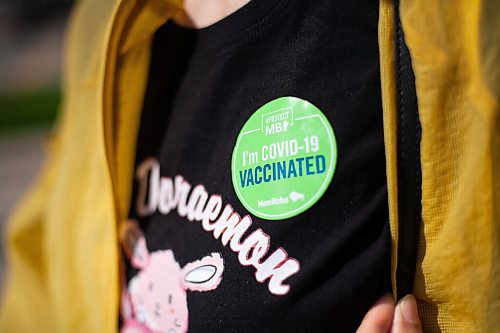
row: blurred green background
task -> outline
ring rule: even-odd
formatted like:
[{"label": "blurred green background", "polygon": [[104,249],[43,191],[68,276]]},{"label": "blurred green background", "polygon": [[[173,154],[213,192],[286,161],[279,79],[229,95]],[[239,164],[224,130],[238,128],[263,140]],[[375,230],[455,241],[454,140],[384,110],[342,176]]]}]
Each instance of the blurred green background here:
[{"label": "blurred green background", "polygon": [[12,131],[36,127],[49,127],[53,122],[57,114],[61,96],[59,84],[50,84],[34,90],[26,91],[14,91],[6,93],[0,95],[0,133],[8,134]]},{"label": "blurred green background", "polygon": [[34,128],[47,127],[52,124],[56,116],[60,100],[60,73],[62,38],[66,19],[73,2],[68,0],[0,0],[0,136],[8,135],[15,131],[20,131]]}]

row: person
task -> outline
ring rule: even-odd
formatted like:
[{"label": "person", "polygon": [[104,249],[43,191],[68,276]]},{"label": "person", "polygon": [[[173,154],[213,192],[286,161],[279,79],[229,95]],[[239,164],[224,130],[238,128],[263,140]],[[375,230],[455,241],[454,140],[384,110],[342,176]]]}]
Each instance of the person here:
[{"label": "person", "polygon": [[365,316],[359,328],[356,332],[359,333],[379,333],[394,332],[417,333],[422,333],[422,328],[418,312],[417,304],[414,297],[411,295],[407,295],[397,303],[395,308],[392,295],[388,294],[379,299],[375,305],[371,308]]},{"label": "person", "polygon": [[[488,38],[499,33],[489,10],[462,0],[451,6],[422,0],[402,3],[381,0],[379,9],[373,2],[252,1],[224,7],[222,2],[185,1],[183,9],[174,1],[79,3],[69,28],[63,112],[51,149],[52,159],[32,193],[15,215],[9,229],[9,275],[0,321],[2,331],[117,331],[118,303],[122,302],[122,331],[134,331],[313,330],[362,331],[419,331],[415,298],[403,294],[412,292],[416,294],[424,331],[489,331],[498,325],[498,233],[493,212],[499,206],[494,193],[499,156],[494,156],[498,89],[490,60],[498,48]],[[490,42],[478,52],[479,39]],[[451,12],[456,20],[438,20]],[[393,296],[401,300],[394,308]]]}]

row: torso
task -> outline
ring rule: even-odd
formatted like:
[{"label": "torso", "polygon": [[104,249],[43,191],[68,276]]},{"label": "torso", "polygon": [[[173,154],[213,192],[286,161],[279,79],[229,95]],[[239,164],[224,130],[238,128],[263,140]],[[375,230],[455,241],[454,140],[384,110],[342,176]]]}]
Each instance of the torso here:
[{"label": "torso", "polygon": [[[254,0],[234,14],[206,29],[187,30],[169,22],[157,32],[154,40],[148,89],[146,94],[137,151],[138,177],[136,181],[131,216],[138,219],[150,254],[171,252],[180,269],[203,258],[213,259],[212,254],[221,255],[223,266],[218,267],[222,280],[199,290],[185,289],[190,332],[250,331],[354,331],[369,307],[390,287],[390,250],[377,36],[378,2],[344,2],[267,1]],[[322,112],[335,134],[338,155],[333,177],[324,192],[310,207],[286,218],[267,219],[249,211],[237,195],[231,169],[234,148],[242,129],[249,118],[268,102],[290,96],[309,102]],[[211,221],[201,221],[211,212],[197,207],[195,197],[205,197],[221,203],[219,214]],[[233,234],[220,226],[230,218],[228,211],[237,214],[243,235]],[[158,192],[150,186],[145,190],[147,197],[138,192],[142,179],[144,184],[158,184]],[[294,181],[307,182],[320,174],[313,175],[294,176]],[[138,270],[129,266],[127,273],[129,280]],[[287,186],[286,180],[276,180],[277,186]],[[260,184],[248,184],[258,193]],[[244,247],[246,241],[255,245],[252,249]],[[275,142],[288,137],[277,134]],[[157,179],[152,171],[156,165],[158,169]],[[240,242],[231,243],[231,235]],[[185,194],[176,199],[175,194]]]}]

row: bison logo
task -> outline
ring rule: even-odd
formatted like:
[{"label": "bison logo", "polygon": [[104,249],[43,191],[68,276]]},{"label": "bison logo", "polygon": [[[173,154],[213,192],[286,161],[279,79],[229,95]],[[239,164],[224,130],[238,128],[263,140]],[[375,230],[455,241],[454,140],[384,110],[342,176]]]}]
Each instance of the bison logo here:
[{"label": "bison logo", "polygon": [[188,311],[186,291],[207,291],[215,289],[220,284],[224,267],[223,259],[220,254],[214,253],[199,260],[189,263],[182,268],[177,262],[171,250],[162,250],[149,253],[144,238],[140,238],[136,244],[131,261],[133,267],[140,269],[139,273],[131,279],[128,285],[128,290],[125,290],[122,299],[124,322],[121,333],[179,333],[188,331]]}]

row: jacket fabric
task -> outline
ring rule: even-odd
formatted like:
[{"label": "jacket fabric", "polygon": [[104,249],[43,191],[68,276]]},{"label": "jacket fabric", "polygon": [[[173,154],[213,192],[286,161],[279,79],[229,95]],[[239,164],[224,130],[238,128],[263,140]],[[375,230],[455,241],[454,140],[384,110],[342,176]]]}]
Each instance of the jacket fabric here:
[{"label": "jacket fabric", "polygon": [[[64,66],[62,114],[48,145],[47,161],[34,186],[11,217],[6,234],[8,270],[0,317],[0,332],[117,332],[118,326],[120,279],[122,268],[118,242],[118,232],[128,213],[133,171],[136,137],[149,66],[150,48],[154,31],[179,10],[181,1],[165,0],[86,0],[78,3],[71,18],[67,34]],[[492,332],[500,328],[500,118],[499,113],[500,79],[498,70],[500,27],[497,15],[500,5],[497,1],[442,0],[401,0],[398,9],[413,68],[421,131],[419,150],[421,173],[421,222],[413,288],[425,331],[462,332]],[[392,0],[380,0],[379,41],[389,210],[392,239],[392,282],[394,295],[398,295],[398,256],[401,252],[400,231],[405,222],[400,219],[398,199],[398,147],[397,128],[398,96],[395,39],[395,6]]]}]

